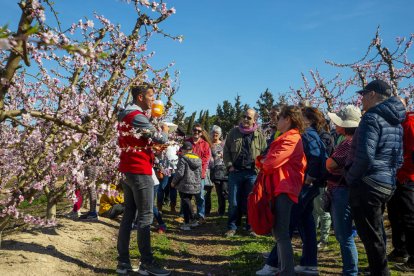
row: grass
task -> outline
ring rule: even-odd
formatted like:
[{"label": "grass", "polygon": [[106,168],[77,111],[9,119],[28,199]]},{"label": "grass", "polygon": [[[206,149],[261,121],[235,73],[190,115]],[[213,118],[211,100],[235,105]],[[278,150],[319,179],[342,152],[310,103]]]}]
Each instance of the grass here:
[{"label": "grass", "polygon": [[[261,253],[270,251],[274,243],[273,238],[269,236],[251,237],[247,231],[239,231],[233,238],[225,238],[223,235],[226,230],[227,217],[216,216],[217,204],[216,192],[212,191],[212,215],[207,218],[207,224],[199,226],[188,232],[179,230],[180,224],[173,219],[178,217],[165,211],[163,217],[168,227],[167,234],[151,233],[151,239],[152,247],[155,257],[158,261],[174,271],[174,275],[193,275],[197,274],[226,275],[254,275],[255,271],[261,268],[265,262]],[[328,249],[320,252],[318,256],[320,275],[340,275],[342,265],[339,246],[332,231],[328,241]],[[90,241],[107,244],[107,249],[96,253],[94,257],[101,260],[98,266],[110,269],[116,267],[117,260],[116,241],[117,230],[113,229],[113,240],[106,240],[98,236],[92,236]],[[27,201],[22,203],[22,208],[28,211],[36,209],[43,214],[46,206],[46,199],[43,195],[36,198],[30,205]],[[141,256],[137,247],[136,234],[135,230],[131,236],[130,250],[131,262],[136,264]],[[357,246],[359,253],[359,268],[368,267],[367,258],[361,242],[357,238]],[[294,248],[296,262],[297,264],[301,253],[301,239],[295,236],[292,241]],[[391,270],[391,275],[395,276],[404,274]],[[393,268],[394,263],[389,263],[389,268]],[[64,209],[69,210],[67,201]],[[60,210],[63,208],[63,204],[59,204]],[[390,247],[390,237],[388,237],[389,245]]]}]

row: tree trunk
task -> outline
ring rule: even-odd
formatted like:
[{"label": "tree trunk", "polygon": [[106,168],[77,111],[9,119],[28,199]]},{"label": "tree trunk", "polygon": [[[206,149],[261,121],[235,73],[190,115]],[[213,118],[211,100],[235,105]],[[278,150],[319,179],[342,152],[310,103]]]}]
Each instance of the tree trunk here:
[{"label": "tree trunk", "polygon": [[46,218],[48,220],[54,220],[56,219],[57,201],[55,196],[52,192],[47,195],[47,201]]}]

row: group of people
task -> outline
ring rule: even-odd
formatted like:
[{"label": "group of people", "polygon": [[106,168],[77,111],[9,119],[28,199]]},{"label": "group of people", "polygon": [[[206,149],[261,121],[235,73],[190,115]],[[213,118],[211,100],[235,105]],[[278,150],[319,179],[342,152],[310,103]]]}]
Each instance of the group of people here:
[{"label": "group of people", "polygon": [[[358,253],[354,242],[355,228],[363,243],[367,254],[371,275],[389,275],[383,214],[387,202],[389,218],[392,227],[394,251],[388,257],[402,262],[397,267],[403,270],[414,271],[414,232],[414,114],[406,111],[404,100],[393,95],[389,85],[382,80],[374,80],[357,93],[361,94],[363,111],[352,105],[344,107],[337,113],[328,113],[329,124],[322,112],[315,107],[276,105],[271,111],[271,124],[275,127],[270,136],[266,137],[258,125],[258,115],[254,109],[246,109],[239,125],[234,127],[223,142],[220,126],[214,126],[208,134],[199,123],[194,125],[192,135],[181,144],[170,175],[154,190],[154,145],[168,143],[168,126],[164,124],[158,129],[152,124],[145,112],[150,109],[154,100],[154,89],[148,84],[133,87],[131,91],[133,101],[119,115],[119,145],[121,149],[119,171],[124,174],[125,180],[122,184],[125,202],[124,214],[120,226],[118,240],[118,274],[133,270],[130,260],[129,251],[131,224],[136,221],[138,233],[138,246],[141,256],[139,273],[143,275],[169,275],[170,271],[155,262],[151,250],[150,228],[154,213],[154,193],[158,193],[158,207],[162,208],[162,191],[166,187],[179,192],[184,223],[180,228],[185,231],[204,223],[206,215],[211,211],[211,191],[214,184],[218,198],[218,214],[224,216],[228,199],[227,237],[234,236],[242,224],[242,218],[246,215],[245,230],[252,235],[256,235],[249,225],[247,207],[248,195],[252,190],[259,172],[263,174],[266,189],[269,193],[268,200],[274,216],[273,234],[276,242],[271,252],[266,254],[266,264],[255,274],[260,275],[294,275],[298,273],[313,275],[318,274],[318,245],[316,232],[318,220],[315,216],[314,203],[320,202],[321,214],[331,218],[336,238],[340,245],[344,275],[358,275]],[[295,230],[299,232],[303,245],[300,263],[295,266],[291,239]],[[329,125],[335,125],[335,133],[330,130]],[[175,200],[170,209],[175,212]],[[191,203],[194,196],[196,208]]]}]

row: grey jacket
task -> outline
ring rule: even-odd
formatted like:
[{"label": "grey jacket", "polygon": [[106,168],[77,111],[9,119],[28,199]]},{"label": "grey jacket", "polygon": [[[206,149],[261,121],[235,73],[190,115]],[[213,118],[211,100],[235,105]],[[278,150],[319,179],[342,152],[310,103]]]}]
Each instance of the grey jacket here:
[{"label": "grey jacket", "polygon": [[178,191],[183,193],[190,194],[196,194],[200,193],[201,189],[202,161],[200,157],[195,154],[191,153],[187,153],[179,158],[176,171],[172,182],[175,186]]}]

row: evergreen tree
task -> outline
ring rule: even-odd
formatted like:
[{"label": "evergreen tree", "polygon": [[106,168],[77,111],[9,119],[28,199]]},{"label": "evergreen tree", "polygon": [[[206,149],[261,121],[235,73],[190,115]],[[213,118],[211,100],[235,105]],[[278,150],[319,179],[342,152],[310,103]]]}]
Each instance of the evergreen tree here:
[{"label": "evergreen tree", "polygon": [[274,99],[272,94],[269,89],[266,89],[265,92],[261,93],[259,99],[256,103],[257,103],[257,107],[254,109],[258,112],[261,123],[264,124],[268,123],[270,120],[270,111],[274,104]]}]

